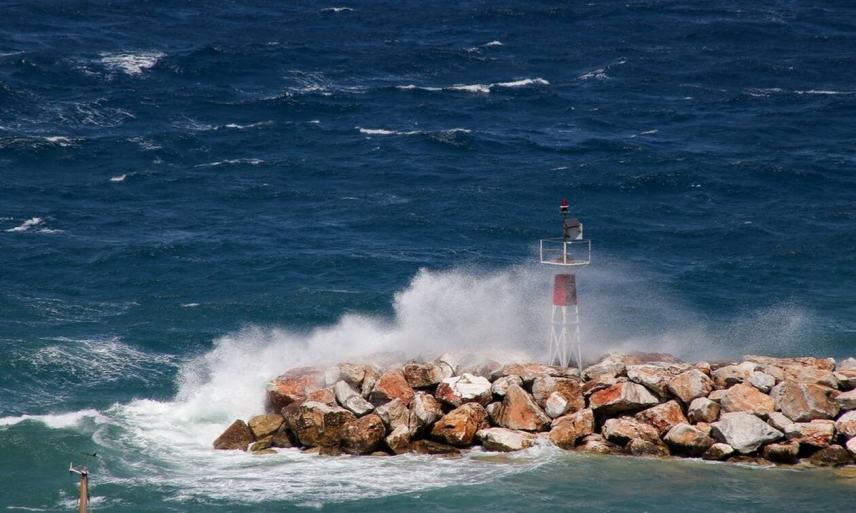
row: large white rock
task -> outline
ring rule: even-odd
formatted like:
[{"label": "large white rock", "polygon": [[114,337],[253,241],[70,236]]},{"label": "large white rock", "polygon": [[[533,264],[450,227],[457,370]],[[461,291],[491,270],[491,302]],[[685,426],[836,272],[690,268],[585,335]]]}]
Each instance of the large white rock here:
[{"label": "large white rock", "polygon": [[693,400],[689,405],[687,414],[689,421],[695,423],[702,422],[711,423],[717,420],[719,416],[721,408],[719,404],[705,397],[701,397]]},{"label": "large white rock", "polygon": [[776,385],[776,379],[769,374],[759,371],[754,371],[749,374],[748,381],[755,388],[764,393],[768,393]]},{"label": "large white rock", "polygon": [[494,427],[480,430],[475,434],[486,450],[493,451],[508,452],[522,450],[531,447],[535,444],[537,437],[533,434],[520,431],[503,428]]},{"label": "large white rock", "polygon": [[508,375],[497,378],[493,383],[491,389],[492,394],[500,397],[504,397],[509,386],[514,385],[522,387],[523,385],[523,381],[518,375]]},{"label": "large white rock", "polygon": [[668,397],[668,382],[677,375],[690,369],[690,365],[686,364],[658,362],[644,364],[632,365],[627,366],[626,371],[628,378],[635,383],[641,384],[661,397]]},{"label": "large white rock", "polygon": [[596,376],[606,375],[615,376],[622,374],[625,370],[625,363],[626,355],[618,353],[614,353],[609,355],[598,363],[588,367],[582,372],[585,379],[591,379]]},{"label": "large white rock", "polygon": [[856,410],[850,411],[842,415],[836,420],[835,425],[837,432],[847,438],[856,438]]},{"label": "large white rock", "polygon": [[359,394],[344,380],[339,380],[334,386],[334,393],[339,404],[353,413],[358,416],[365,415],[374,409],[374,405],[366,400]]},{"label": "large white rock", "polygon": [[464,375],[443,379],[439,385],[435,393],[436,398],[442,402],[451,406],[456,407],[468,402],[477,402],[484,406],[488,404],[492,398],[491,387],[491,382],[486,378],[467,373],[462,374]]},{"label": "large white rock", "polygon": [[718,441],[726,443],[742,454],[748,454],[754,452],[764,444],[778,440],[783,437],[783,433],[769,425],[756,416],[745,412],[723,413],[719,422],[712,423],[711,435]]}]

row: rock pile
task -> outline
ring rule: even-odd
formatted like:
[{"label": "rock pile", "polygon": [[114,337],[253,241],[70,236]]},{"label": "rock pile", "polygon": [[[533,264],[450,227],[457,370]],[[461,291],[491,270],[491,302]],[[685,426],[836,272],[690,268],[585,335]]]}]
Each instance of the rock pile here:
[{"label": "rock pile", "polygon": [[461,369],[453,354],[446,354],[434,361],[411,361],[382,368],[378,365],[345,363],[326,369],[312,367],[293,369],[271,381],[267,387],[268,412],[248,420],[235,420],[214,443],[215,449],[236,449],[261,454],[276,452],[272,449],[293,447],[322,454],[382,455],[407,453],[453,455],[476,444],[489,451],[516,451],[549,442],[563,449],[602,454],[699,457],[710,460],[788,464],[803,462],[824,467],[856,464],[856,359],[849,358],[837,364],[832,359],[747,356],[741,362],[685,363],[667,354],[612,354],[581,372],[534,363],[501,365],[493,362]]}]

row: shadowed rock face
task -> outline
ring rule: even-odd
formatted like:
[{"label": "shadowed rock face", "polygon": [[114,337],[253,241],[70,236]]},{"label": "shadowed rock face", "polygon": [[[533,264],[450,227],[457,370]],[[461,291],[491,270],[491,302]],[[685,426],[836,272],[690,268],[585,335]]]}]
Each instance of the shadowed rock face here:
[{"label": "shadowed rock face", "polygon": [[564,449],[570,449],[574,448],[578,440],[594,433],[595,424],[593,411],[590,409],[585,409],[578,412],[561,417],[556,419],[552,422],[549,437],[554,444]]},{"label": "shadowed rock face", "polygon": [[293,409],[286,409],[286,419],[290,428],[302,445],[309,447],[338,445],[341,437],[341,431],[346,424],[355,420],[354,413],[340,407],[332,407],[322,403],[308,401]]},{"label": "shadowed rock face", "polygon": [[665,442],[674,452],[696,457],[703,454],[714,444],[714,440],[703,431],[686,423],[682,423],[674,426],[667,432],[664,438]]},{"label": "shadowed rock face", "polygon": [[476,403],[467,403],[451,411],[436,422],[431,432],[432,436],[454,446],[468,446],[472,444],[476,433],[482,426],[487,416],[486,412],[482,406]]},{"label": "shadowed rock face", "polygon": [[254,439],[253,434],[248,425],[242,420],[235,420],[213,443],[213,448],[221,450],[237,450],[246,451]]},{"label": "shadowed rock face", "polygon": [[361,455],[369,454],[378,449],[384,438],[385,430],[383,423],[378,415],[374,414],[370,414],[345,424],[341,429],[340,444],[343,451],[348,454]]}]

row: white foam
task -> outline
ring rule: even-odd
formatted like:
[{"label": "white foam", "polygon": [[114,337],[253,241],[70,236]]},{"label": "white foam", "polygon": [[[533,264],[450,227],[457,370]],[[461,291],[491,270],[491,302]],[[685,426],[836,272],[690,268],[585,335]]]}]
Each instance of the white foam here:
[{"label": "white foam", "polygon": [[487,47],[492,47],[499,46],[503,46],[503,44],[501,41],[495,40],[493,41],[491,41],[480,46]]},{"label": "white foam", "polygon": [[187,303],[180,305],[185,308],[194,308],[199,306],[199,303]]},{"label": "white foam", "polygon": [[157,64],[157,62],[165,56],[164,52],[154,51],[130,53],[101,53],[101,63],[107,68],[113,71],[120,71],[132,76],[140,75]]},{"label": "white foam", "polygon": [[39,217],[33,217],[23,222],[23,223],[16,227],[5,230],[7,232],[24,232],[28,231],[33,227],[42,225],[44,222],[43,218]]},{"label": "white foam", "polygon": [[580,80],[589,80],[593,79],[598,80],[605,80],[609,79],[605,68],[599,68],[584,73],[577,77]]},{"label": "white foam", "polygon": [[639,135],[652,135],[658,133],[659,130],[657,129],[654,129],[650,130],[639,133]]},{"label": "white foam", "polygon": [[486,94],[490,93],[491,88],[491,84],[458,84],[449,87],[446,89],[457,91],[463,91],[473,93]]},{"label": "white foam", "polygon": [[435,92],[440,91],[459,91],[477,94],[490,94],[494,88],[516,88],[532,86],[545,86],[550,85],[549,81],[539,77],[534,78],[525,78],[517,80],[484,84],[480,83],[474,84],[456,84],[444,87],[422,86],[411,84],[395,86],[399,90],[419,90]]},{"label": "white foam", "polygon": [[321,9],[321,12],[332,12],[336,13],[345,12],[350,12],[354,11],[354,9],[349,7],[327,7],[329,8],[325,8]]},{"label": "white foam", "polygon": [[39,422],[52,429],[64,429],[76,427],[82,423],[85,419],[92,419],[97,423],[102,423],[108,420],[99,412],[93,409],[87,409],[79,411],[55,414],[10,416],[0,418],[0,427],[7,426],[12,426],[26,421]]},{"label": "white foam", "polygon": [[848,95],[855,93],[852,91],[847,91],[825,90],[799,90],[795,91],[796,94],[821,95]]},{"label": "white foam", "polygon": [[128,175],[127,174],[124,174],[120,175],[114,176],[110,178],[110,182],[118,183],[120,182],[124,182],[126,179]]},{"label": "white foam", "polygon": [[242,158],[238,159],[229,159],[196,165],[195,167],[214,167],[226,165],[236,165],[240,164],[259,165],[264,163],[264,160],[255,158]]},{"label": "white foam", "polygon": [[419,130],[411,130],[407,131],[403,130],[373,129],[358,127],[354,127],[362,134],[370,136],[393,135],[403,135],[407,136],[425,134],[434,134],[453,135],[457,133],[471,133],[471,129],[461,128],[455,128],[437,131],[435,132]]},{"label": "white foam", "polygon": [[[232,129],[236,129],[241,130],[273,125],[273,122],[269,120],[268,121],[264,121],[243,125],[235,123],[230,123],[223,126],[223,128]],[[218,129],[221,127],[217,127]]]},{"label": "white foam", "polygon": [[549,85],[549,81],[540,78],[531,79],[527,78],[519,80],[507,82],[500,82],[492,85],[498,87],[513,88],[524,87],[532,85]]},{"label": "white foam", "polygon": [[47,136],[43,139],[50,143],[55,144],[61,147],[67,147],[72,145],[72,139],[64,136]]}]

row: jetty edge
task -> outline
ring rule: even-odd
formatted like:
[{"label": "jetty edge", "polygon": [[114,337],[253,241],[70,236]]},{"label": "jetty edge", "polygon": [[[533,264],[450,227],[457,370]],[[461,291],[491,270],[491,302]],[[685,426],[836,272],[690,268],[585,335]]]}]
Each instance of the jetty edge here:
[{"label": "jetty edge", "polygon": [[215,449],[248,451],[257,455],[276,453],[276,448],[295,448],[324,455],[391,455],[409,453],[454,456],[477,444],[489,451],[518,451],[542,442],[584,453],[654,457],[688,457],[740,463],[817,466],[856,466],[856,360],[807,357],[775,357],[747,355],[740,361],[686,363],[671,355],[660,353],[612,353],[582,371],[534,363],[500,363],[490,360],[462,365],[467,355],[447,353],[435,359],[422,358],[401,363],[378,357],[375,362],[343,363],[329,367],[292,368],[268,383],[266,393],[267,411],[247,420],[237,419],[212,443]]}]

